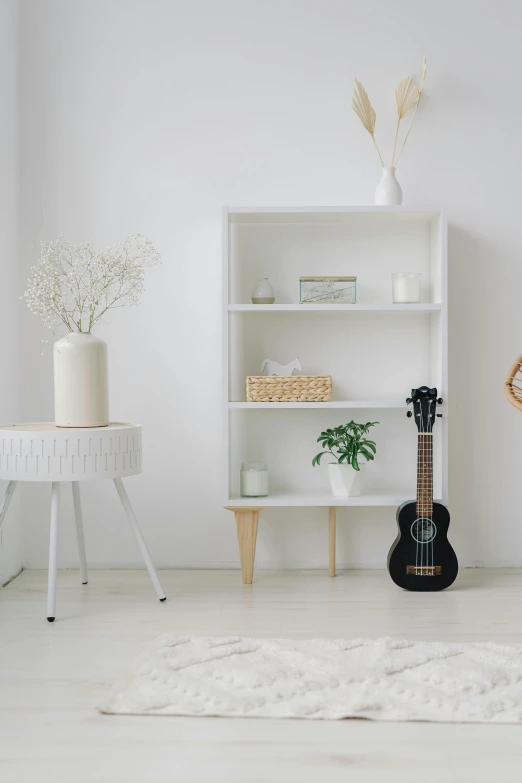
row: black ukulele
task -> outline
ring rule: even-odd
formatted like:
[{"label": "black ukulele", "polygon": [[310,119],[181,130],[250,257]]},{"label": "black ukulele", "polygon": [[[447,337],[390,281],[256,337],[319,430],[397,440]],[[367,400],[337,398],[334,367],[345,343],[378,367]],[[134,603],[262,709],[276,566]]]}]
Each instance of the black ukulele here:
[{"label": "black ukulele", "polygon": [[437,389],[424,387],[412,390],[412,397],[407,399],[408,404],[412,402],[418,434],[417,500],[403,503],[397,510],[398,535],[390,550],[388,557],[388,568],[391,578],[398,586],[411,591],[438,591],[446,588],[454,582],[458,572],[458,563],[456,555],[447,538],[450,517],[447,508],[441,504],[433,501],[433,438],[432,433],[436,415],[437,397]]}]

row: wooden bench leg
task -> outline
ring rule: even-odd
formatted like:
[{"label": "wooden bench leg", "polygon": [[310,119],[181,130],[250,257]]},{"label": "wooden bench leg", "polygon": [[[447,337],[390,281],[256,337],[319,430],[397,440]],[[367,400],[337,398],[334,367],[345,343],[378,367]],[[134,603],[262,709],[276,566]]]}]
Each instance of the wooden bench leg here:
[{"label": "wooden bench leg", "polygon": [[254,567],[259,512],[265,507],[248,508],[240,507],[226,507],[235,513],[241,564],[243,580],[244,584],[252,584]]},{"label": "wooden bench leg", "polygon": [[329,507],[329,577],[336,577],[336,507]]}]

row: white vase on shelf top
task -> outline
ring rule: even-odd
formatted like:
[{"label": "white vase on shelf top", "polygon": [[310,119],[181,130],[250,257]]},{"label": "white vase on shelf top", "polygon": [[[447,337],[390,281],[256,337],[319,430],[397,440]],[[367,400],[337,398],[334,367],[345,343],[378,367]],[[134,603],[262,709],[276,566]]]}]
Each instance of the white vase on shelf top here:
[{"label": "white vase on shelf top", "polygon": [[275,301],[274,291],[268,279],[269,278],[262,278],[257,282],[252,291],[251,298],[253,304],[273,304]]},{"label": "white vase on shelf top", "polygon": [[54,343],[54,378],[55,424],[60,427],[103,427],[109,425],[108,381],[107,343],[91,333],[71,332]]},{"label": "white vase on shelf top", "polygon": [[359,463],[359,471],[357,471],[349,464],[344,463],[340,464],[336,463],[331,463],[327,465],[329,478],[332,490],[332,494],[337,497],[357,497],[361,495],[366,467],[366,463],[361,460]]},{"label": "white vase on shelf top", "polygon": [[390,206],[401,205],[403,196],[402,189],[395,175],[395,167],[384,167],[382,171],[382,176],[375,193],[375,205]]}]

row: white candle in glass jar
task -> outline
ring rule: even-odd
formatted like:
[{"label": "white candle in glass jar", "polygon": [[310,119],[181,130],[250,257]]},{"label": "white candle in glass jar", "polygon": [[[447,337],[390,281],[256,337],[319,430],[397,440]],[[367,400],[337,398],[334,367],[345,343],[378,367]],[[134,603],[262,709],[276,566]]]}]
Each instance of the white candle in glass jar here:
[{"label": "white candle in glass jar", "polygon": [[268,471],[266,463],[242,463],[240,474],[240,493],[242,497],[263,497],[268,495]]},{"label": "white candle in glass jar", "polygon": [[420,303],[421,299],[421,275],[418,273],[413,274],[397,273],[392,274],[393,303]]}]

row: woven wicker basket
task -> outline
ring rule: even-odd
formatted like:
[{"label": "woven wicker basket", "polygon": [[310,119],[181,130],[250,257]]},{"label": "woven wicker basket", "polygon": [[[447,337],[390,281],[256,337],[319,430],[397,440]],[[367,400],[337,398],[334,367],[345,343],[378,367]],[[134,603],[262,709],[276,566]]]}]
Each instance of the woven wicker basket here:
[{"label": "woven wicker basket", "polygon": [[299,376],[246,376],[246,396],[248,402],[324,402],[332,400],[332,376],[316,376],[303,375]]}]

